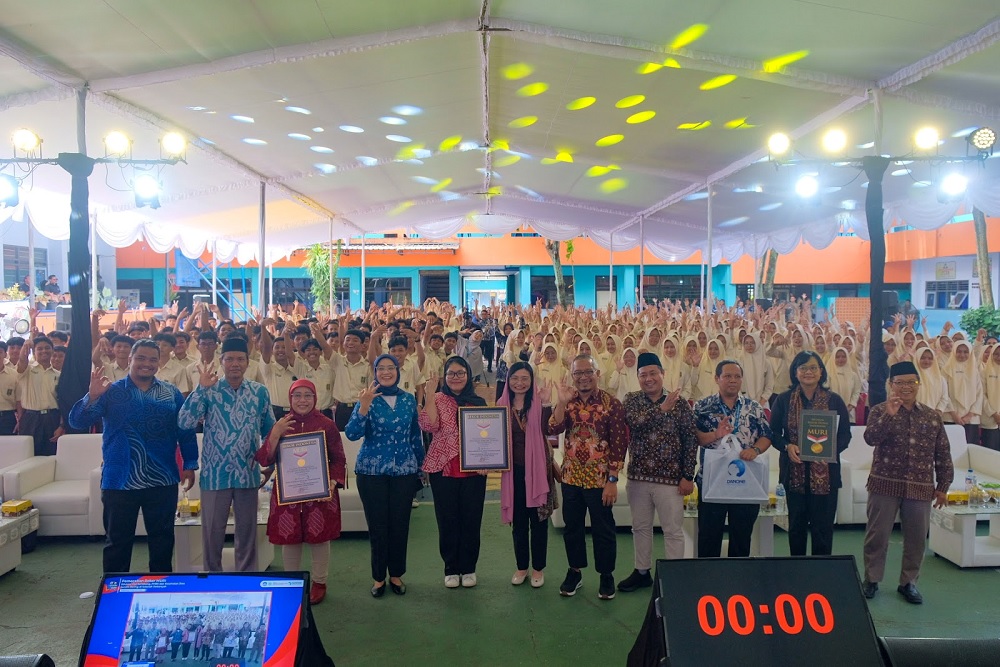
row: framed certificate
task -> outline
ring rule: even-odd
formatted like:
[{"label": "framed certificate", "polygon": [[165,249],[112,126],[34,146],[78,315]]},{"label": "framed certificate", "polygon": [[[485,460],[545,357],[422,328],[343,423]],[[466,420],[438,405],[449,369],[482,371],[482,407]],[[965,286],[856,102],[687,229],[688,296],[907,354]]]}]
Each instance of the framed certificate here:
[{"label": "framed certificate", "polygon": [[799,439],[800,457],[802,461],[836,462],[837,454],[837,434],[839,417],[835,411],[823,410],[802,410],[799,425]]},{"label": "framed certificate", "polygon": [[460,469],[464,472],[493,471],[505,471],[511,469],[511,447],[510,426],[507,406],[498,407],[459,407],[458,418],[460,449]]},{"label": "framed certificate", "polygon": [[318,500],[328,500],[332,498],[333,491],[329,474],[329,463],[324,431],[319,431],[285,436],[279,440],[275,468],[278,505],[288,505]]}]

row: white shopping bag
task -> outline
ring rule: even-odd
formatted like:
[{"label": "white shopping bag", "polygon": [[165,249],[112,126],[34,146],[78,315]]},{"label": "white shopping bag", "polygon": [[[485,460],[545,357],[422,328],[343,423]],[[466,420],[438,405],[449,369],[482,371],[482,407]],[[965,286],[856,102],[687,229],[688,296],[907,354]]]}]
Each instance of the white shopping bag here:
[{"label": "white shopping bag", "polygon": [[704,502],[711,502],[745,504],[760,504],[769,500],[769,468],[765,456],[751,461],[745,461],[739,458],[741,447],[737,439],[732,435],[728,435],[717,448],[705,451],[702,479],[702,496]]}]

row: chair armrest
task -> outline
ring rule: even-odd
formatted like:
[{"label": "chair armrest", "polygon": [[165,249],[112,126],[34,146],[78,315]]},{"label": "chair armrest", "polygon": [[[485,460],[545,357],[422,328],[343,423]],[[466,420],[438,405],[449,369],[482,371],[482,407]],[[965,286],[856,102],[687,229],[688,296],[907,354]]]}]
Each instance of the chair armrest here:
[{"label": "chair armrest", "polygon": [[841,458],[841,479],[842,485],[838,492],[837,503],[837,511],[835,517],[835,523],[840,524],[848,524],[855,523],[853,500],[853,478],[852,474],[854,468],[850,461]]},{"label": "chair armrest", "polygon": [[100,466],[91,470],[89,477],[89,493],[90,493],[88,505],[88,529],[90,535],[104,535],[103,514],[103,503],[101,491],[101,485],[102,469]]},{"label": "chair armrest", "polygon": [[38,488],[55,480],[56,461],[54,456],[37,456],[15,465],[4,473],[4,490],[14,499],[22,499],[24,495]]}]

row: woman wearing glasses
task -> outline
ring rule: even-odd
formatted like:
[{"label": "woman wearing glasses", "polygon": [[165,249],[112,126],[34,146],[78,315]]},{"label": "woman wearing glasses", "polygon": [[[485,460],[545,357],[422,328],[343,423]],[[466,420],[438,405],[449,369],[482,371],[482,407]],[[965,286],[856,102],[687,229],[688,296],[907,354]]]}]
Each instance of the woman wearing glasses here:
[{"label": "woman wearing glasses", "polygon": [[[789,373],[791,388],[777,397],[773,403],[770,421],[774,447],[780,451],[779,466],[779,481],[785,486],[787,493],[789,551],[792,556],[805,555],[808,534],[812,537],[812,555],[828,555],[832,554],[833,524],[837,506],[837,493],[841,486],[840,465],[840,453],[848,447],[851,436],[848,410],[842,398],[824,387],[827,381],[827,372],[822,360],[816,352],[807,351],[796,354],[791,363]],[[802,410],[834,411],[839,418],[836,446],[836,460],[832,462],[802,461],[800,457],[800,430]]]},{"label": "woman wearing glasses", "polygon": [[377,599],[385,594],[385,578],[388,571],[391,591],[398,595],[405,595],[406,587],[401,578],[406,570],[406,557],[412,497],[421,486],[419,474],[424,455],[422,436],[417,421],[417,406],[415,396],[398,388],[400,374],[398,361],[392,355],[382,354],[374,362],[375,381],[362,392],[344,432],[350,440],[363,440],[357,459],[355,470],[359,494],[362,502],[369,531],[373,585],[370,594]]},{"label": "woman wearing glasses", "polygon": [[[485,474],[461,472],[459,458],[458,407],[486,407],[486,401],[475,393],[472,371],[467,360],[453,355],[444,364],[444,384],[442,390],[427,399],[419,417],[420,427],[433,435],[422,469],[429,474],[434,500],[435,513],[439,531],[439,550],[444,563],[445,584],[446,588],[473,587],[477,584],[476,567],[480,550],[480,533],[487,481]],[[436,378],[430,377],[429,385],[434,386]]]}]

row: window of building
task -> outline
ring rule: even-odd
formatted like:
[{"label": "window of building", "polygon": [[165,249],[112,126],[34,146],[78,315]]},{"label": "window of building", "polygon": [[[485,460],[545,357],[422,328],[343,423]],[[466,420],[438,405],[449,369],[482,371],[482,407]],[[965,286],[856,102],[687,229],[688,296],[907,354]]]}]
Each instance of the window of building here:
[{"label": "window of building", "polygon": [[389,303],[396,305],[406,305],[412,303],[412,279],[408,277],[393,278],[365,278],[365,305],[370,304],[373,300],[379,306]]},{"label": "window of building", "polygon": [[[541,298],[542,308],[553,308],[559,303],[557,293],[554,276],[541,276],[531,275],[531,304],[534,305]],[[564,275],[567,298],[573,301],[574,295],[573,279],[572,275]]]},{"label": "window of building", "polygon": [[926,281],[926,298],[924,307],[934,309],[968,309],[969,280],[952,280],[950,281]]},{"label": "window of building", "polygon": [[700,276],[694,275],[643,275],[643,296],[646,302],[650,304],[666,299],[688,299],[695,300],[701,298],[702,281]]},{"label": "window of building", "polygon": [[[28,248],[25,246],[5,245],[3,247],[4,277],[4,286],[8,288],[20,284],[29,273],[29,259]],[[35,274],[34,287],[38,287],[44,284],[48,275],[47,248],[34,248]]]}]

